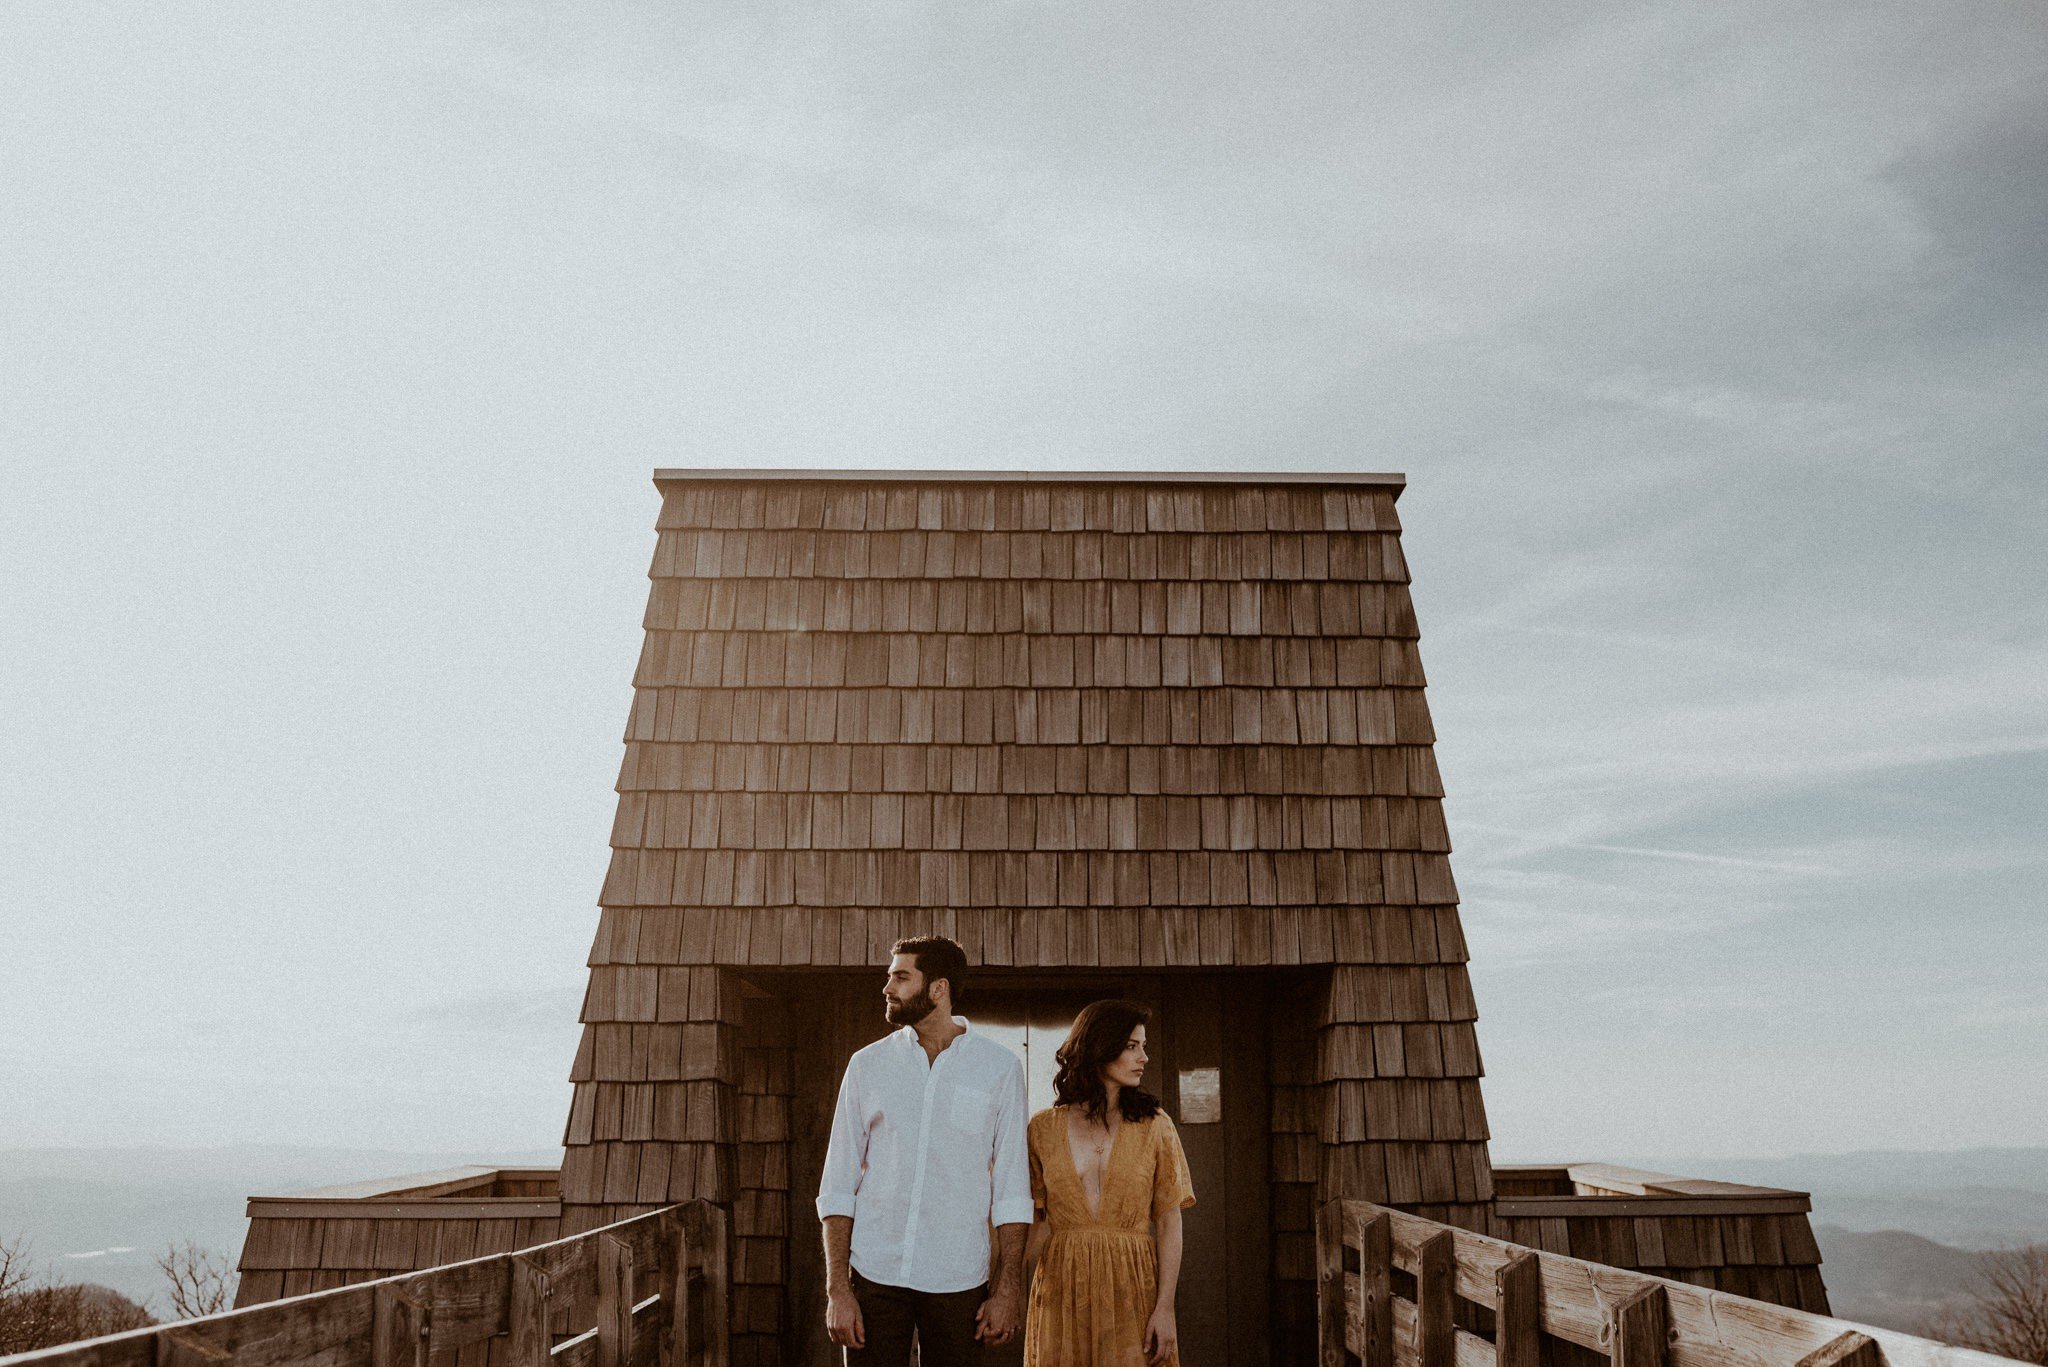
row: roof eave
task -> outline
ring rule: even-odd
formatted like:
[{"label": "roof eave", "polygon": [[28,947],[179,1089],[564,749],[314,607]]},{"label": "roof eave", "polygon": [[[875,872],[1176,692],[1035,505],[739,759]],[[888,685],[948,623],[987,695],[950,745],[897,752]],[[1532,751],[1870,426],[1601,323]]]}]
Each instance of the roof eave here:
[{"label": "roof eave", "polygon": [[1391,490],[1397,500],[1406,483],[1406,474],[1389,472],[1329,472],[1089,471],[1085,472],[870,469],[712,468],[657,468],[653,476],[655,484],[714,481],[753,482],[966,483],[1244,485],[1295,485],[1372,486]]}]

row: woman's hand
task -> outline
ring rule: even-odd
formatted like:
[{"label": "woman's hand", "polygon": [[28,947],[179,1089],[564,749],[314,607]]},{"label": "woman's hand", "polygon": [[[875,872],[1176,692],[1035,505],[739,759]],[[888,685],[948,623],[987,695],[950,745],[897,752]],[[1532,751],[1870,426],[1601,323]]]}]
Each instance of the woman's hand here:
[{"label": "woman's hand", "polygon": [[1147,1362],[1152,1367],[1159,1367],[1173,1356],[1177,1347],[1177,1328],[1174,1310],[1162,1307],[1155,1309],[1146,1327],[1144,1347]]}]

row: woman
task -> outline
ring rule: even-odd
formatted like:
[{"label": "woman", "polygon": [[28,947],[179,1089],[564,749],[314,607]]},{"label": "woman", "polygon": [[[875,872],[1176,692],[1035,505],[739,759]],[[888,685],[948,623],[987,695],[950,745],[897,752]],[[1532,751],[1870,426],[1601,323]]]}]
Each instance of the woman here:
[{"label": "woman", "polygon": [[1155,1097],[1140,1089],[1146,1064],[1146,1008],[1127,1001],[1103,999],[1083,1009],[1057,1053],[1056,1104],[1032,1117],[1028,1129],[1030,1181],[1037,1213],[1027,1248],[1027,1266],[1037,1265],[1026,1316],[1024,1367],[1178,1367],[1174,1300],[1182,1249],[1181,1211],[1195,1200],[1176,1128]]}]

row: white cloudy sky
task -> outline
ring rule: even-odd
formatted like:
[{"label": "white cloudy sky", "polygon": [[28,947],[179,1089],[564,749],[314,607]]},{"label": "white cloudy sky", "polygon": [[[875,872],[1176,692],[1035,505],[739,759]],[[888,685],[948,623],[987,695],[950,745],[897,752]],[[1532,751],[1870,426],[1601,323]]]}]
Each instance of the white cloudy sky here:
[{"label": "white cloudy sky", "polygon": [[14,3],[0,10],[0,640],[0,1145],[266,1141],[525,1149],[558,1136],[656,508],[647,473],[660,464],[1398,470],[1471,941],[1500,1157],[2046,1143],[2048,786],[2048,402],[2048,8],[2018,3],[1148,4]]}]

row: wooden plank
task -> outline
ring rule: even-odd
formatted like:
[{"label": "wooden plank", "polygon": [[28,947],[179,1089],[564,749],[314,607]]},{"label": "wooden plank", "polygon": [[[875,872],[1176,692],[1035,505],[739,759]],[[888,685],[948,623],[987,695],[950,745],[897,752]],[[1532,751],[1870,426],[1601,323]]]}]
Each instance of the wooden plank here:
[{"label": "wooden plank", "polygon": [[1394,1367],[1391,1274],[1393,1255],[1391,1224],[1385,1213],[1370,1214],[1354,1207],[1347,1210],[1352,1233],[1350,1241],[1359,1252],[1360,1268],[1354,1312],[1360,1336],[1360,1355],[1365,1367]]},{"label": "wooden plank", "polygon": [[1795,1197],[1808,1195],[1794,1190],[1685,1178],[1659,1172],[1610,1164],[1589,1163],[1568,1165],[1574,1184],[1600,1191],[1609,1191],[1632,1195],[1654,1195],[1704,1197]]},{"label": "wooden plank", "polygon": [[689,1273],[692,1283],[702,1287],[701,1308],[693,1296],[691,1322],[704,1326],[702,1334],[692,1339],[683,1367],[728,1367],[730,1356],[728,1217],[724,1207],[698,1201],[682,1207],[686,1248],[690,1250]]},{"label": "wooden plank", "polygon": [[[650,1296],[628,1311],[627,1367],[657,1367],[664,1331],[665,1309],[659,1296]],[[551,1361],[551,1367],[598,1367],[600,1329],[593,1328],[566,1340],[555,1349]]]},{"label": "wooden plank", "polygon": [[1455,1367],[1454,1316],[1454,1298],[1456,1286],[1456,1254],[1454,1237],[1448,1228],[1424,1239],[1417,1249],[1418,1367]]},{"label": "wooden plank", "polygon": [[1762,1197],[1722,1196],[1699,1198],[1591,1194],[1563,1196],[1519,1196],[1501,1199],[1496,1213],[1503,1218],[1541,1219],[1686,1217],[1748,1215],[1802,1215],[1810,1211],[1810,1198],[1801,1195]]},{"label": "wooden plank", "polygon": [[1862,1332],[1848,1331],[1800,1359],[1795,1367],[1885,1367],[1885,1358],[1875,1339]]},{"label": "wooden plank", "polygon": [[[1395,1299],[1392,1332],[1393,1349],[1398,1359],[1404,1362],[1414,1362],[1419,1352],[1417,1309],[1413,1303],[1403,1299]],[[1495,1346],[1488,1340],[1462,1329],[1453,1332],[1455,1367],[1496,1367]]]},{"label": "wooden plank", "polygon": [[510,1367],[547,1367],[553,1343],[552,1330],[551,1279],[543,1269],[529,1258],[514,1255],[510,1260],[509,1304],[508,1315]]},{"label": "wooden plank", "polygon": [[1613,1306],[1608,1336],[1613,1367],[1665,1367],[1669,1342],[1669,1314],[1665,1289],[1660,1283],[1653,1282],[1640,1288]]},{"label": "wooden plank", "polygon": [[1496,1343],[1499,1367],[1538,1367],[1541,1355],[1542,1282],[1540,1257],[1531,1250],[1500,1267],[1495,1274]]},{"label": "wooden plank", "polygon": [[155,1367],[222,1367],[233,1357],[228,1351],[199,1334],[185,1328],[170,1328],[156,1337]]},{"label": "wooden plank", "polygon": [[314,1219],[361,1221],[386,1220],[527,1219],[558,1217],[562,1208],[559,1198],[493,1197],[472,1199],[394,1200],[311,1200],[251,1198],[247,1206],[252,1219]]},{"label": "wooden plank", "polygon": [[597,1242],[598,1284],[597,1367],[628,1367],[632,1341],[632,1309],[635,1303],[635,1261],[632,1247],[624,1240],[612,1235],[599,1235]]},{"label": "wooden plank", "polygon": [[284,1200],[328,1200],[357,1201],[377,1197],[409,1196],[418,1199],[474,1190],[487,1190],[498,1174],[498,1169],[485,1165],[468,1165],[448,1169],[298,1190],[271,1197],[250,1197],[250,1203]]},{"label": "wooden plank", "polygon": [[1331,1201],[1318,1208],[1315,1216],[1319,1367],[1347,1367],[1346,1311],[1343,1258],[1344,1244],[1344,1219],[1341,1205]]},{"label": "wooden plank", "polygon": [[431,1350],[437,1354],[460,1349],[492,1337],[505,1328],[508,1298],[508,1280],[501,1258],[490,1257],[448,1265],[401,1277],[397,1284],[408,1294],[432,1308]]},{"label": "wooden plank", "polygon": [[664,1226],[668,1244],[667,1280],[663,1290],[667,1299],[667,1332],[663,1367],[688,1367],[696,1340],[691,1321],[693,1257],[690,1231],[679,1209],[665,1211]]},{"label": "wooden plank", "polygon": [[371,1339],[371,1367],[427,1367],[430,1352],[433,1317],[432,1305],[394,1284],[378,1285],[375,1293]]}]

